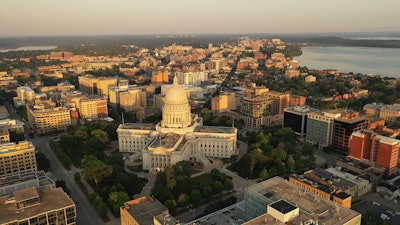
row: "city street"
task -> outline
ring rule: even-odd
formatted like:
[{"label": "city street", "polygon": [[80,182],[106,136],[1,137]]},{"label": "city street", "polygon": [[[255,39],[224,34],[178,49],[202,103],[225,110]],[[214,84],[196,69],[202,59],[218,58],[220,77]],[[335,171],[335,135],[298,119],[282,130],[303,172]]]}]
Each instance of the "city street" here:
[{"label": "city street", "polygon": [[[67,188],[71,190],[71,197],[74,201],[76,205],[77,215],[77,224],[88,225],[97,225],[104,224],[103,220],[100,218],[86,197],[76,183],[75,183],[72,171],[66,171],[50,148],[49,145],[49,141],[57,137],[56,135],[48,136],[38,136],[34,138],[29,138],[29,128],[27,122],[23,121],[25,124],[25,131],[26,139],[32,142],[38,152],[44,153],[50,161],[51,178],[55,181],[58,180],[64,180],[66,184]],[[21,119],[14,108],[10,106],[7,106],[10,114],[11,119],[21,120]]]}]

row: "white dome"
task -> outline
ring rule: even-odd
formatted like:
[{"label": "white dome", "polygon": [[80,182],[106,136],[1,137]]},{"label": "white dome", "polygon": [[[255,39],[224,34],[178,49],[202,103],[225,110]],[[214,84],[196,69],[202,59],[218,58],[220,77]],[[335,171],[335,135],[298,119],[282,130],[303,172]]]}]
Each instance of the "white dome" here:
[{"label": "white dome", "polygon": [[186,104],[188,103],[188,99],[185,90],[179,85],[176,77],[174,77],[173,85],[168,89],[164,98],[164,102],[168,104]]}]

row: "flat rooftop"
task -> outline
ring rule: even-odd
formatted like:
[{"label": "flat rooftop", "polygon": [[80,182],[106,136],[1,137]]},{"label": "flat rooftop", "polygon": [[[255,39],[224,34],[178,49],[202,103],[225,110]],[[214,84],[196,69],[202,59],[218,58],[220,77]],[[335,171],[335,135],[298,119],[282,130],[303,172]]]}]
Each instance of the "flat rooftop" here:
[{"label": "flat rooftop", "polygon": [[166,149],[170,149],[175,146],[178,141],[178,140],[183,136],[175,133],[170,132],[172,133],[168,133],[162,134],[155,139],[150,145],[151,148],[156,148],[161,147]]},{"label": "flat rooftop", "polygon": [[153,124],[147,123],[149,124],[145,123],[123,123],[125,124],[120,124],[119,129],[132,129],[149,130],[155,130],[155,125]]},{"label": "flat rooftop", "polygon": [[0,120],[5,119],[9,119],[10,117],[10,116],[6,107],[7,106],[2,105],[1,107],[0,105]]},{"label": "flat rooftop", "polygon": [[[11,221],[20,220],[36,216],[40,214],[64,208],[74,207],[74,203],[70,197],[60,188],[54,188],[50,185],[35,189],[40,197],[40,204],[30,206],[24,210],[17,210],[16,202],[7,203],[5,202],[13,197],[17,198],[19,196],[7,195],[0,197],[0,224],[4,224]],[[30,194],[34,193],[29,190]]]},{"label": "flat rooftop", "polygon": [[213,133],[235,133],[235,129],[237,129],[233,127],[229,127],[213,126],[199,126],[195,128],[195,132]]},{"label": "flat rooftop", "polygon": [[[299,216],[292,221],[293,224],[299,224],[308,220],[318,218],[320,224],[330,225],[343,224],[357,217],[362,217],[359,213],[336,204],[332,201],[327,200],[317,195],[311,193],[297,186],[290,183],[286,180],[280,177],[275,177],[246,188],[245,191],[251,193],[260,199],[263,200],[269,204],[280,200],[284,200],[300,209]],[[250,220],[247,224],[264,224],[262,223],[250,223]],[[276,224],[282,224],[281,222]]]},{"label": "flat rooftop", "polygon": [[145,196],[138,199],[135,199],[124,204],[123,208],[128,211],[131,216],[139,223],[137,224],[152,224],[153,222],[153,217],[160,216],[158,215],[164,214],[168,211],[161,203],[154,199],[149,196]]}]

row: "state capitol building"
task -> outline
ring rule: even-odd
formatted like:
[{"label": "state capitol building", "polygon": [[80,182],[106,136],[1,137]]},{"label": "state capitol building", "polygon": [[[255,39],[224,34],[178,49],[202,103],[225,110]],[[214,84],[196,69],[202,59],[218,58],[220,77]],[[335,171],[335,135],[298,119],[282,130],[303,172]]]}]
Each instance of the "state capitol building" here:
[{"label": "state capitol building", "polygon": [[237,154],[236,142],[237,138],[237,128],[230,127],[203,126],[203,122],[202,118],[195,114],[191,113],[188,98],[183,88],[179,85],[176,77],[174,77],[173,84],[167,91],[163,100],[162,119],[158,124],[128,123],[122,123],[117,129],[119,144],[119,152],[132,153],[136,155],[141,155],[143,166],[143,170],[147,170],[151,172],[158,171],[163,171],[168,164],[174,164],[183,160],[201,160],[205,157],[230,158],[233,155]]}]

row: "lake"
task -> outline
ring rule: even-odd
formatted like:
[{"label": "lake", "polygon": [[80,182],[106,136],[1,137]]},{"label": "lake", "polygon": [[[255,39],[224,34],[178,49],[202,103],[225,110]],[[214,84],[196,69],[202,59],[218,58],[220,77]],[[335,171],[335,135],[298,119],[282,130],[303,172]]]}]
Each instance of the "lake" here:
[{"label": "lake", "polygon": [[381,75],[391,77],[400,77],[400,48],[383,48],[361,47],[302,47],[303,55],[294,58],[298,60],[301,66],[305,66],[310,69],[336,69],[342,72],[348,72]]},{"label": "lake", "polygon": [[0,52],[19,51],[24,51],[41,50],[50,50],[55,49],[58,47],[56,46],[21,46],[23,47],[19,47],[14,49],[0,49]]}]

